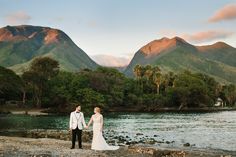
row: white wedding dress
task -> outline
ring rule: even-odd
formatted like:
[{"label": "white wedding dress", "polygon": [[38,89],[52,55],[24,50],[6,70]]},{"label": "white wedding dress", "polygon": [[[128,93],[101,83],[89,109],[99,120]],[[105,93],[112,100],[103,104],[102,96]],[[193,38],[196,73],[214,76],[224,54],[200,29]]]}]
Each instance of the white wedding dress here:
[{"label": "white wedding dress", "polygon": [[102,126],[100,125],[103,125],[103,117],[101,114],[97,116],[93,115],[92,117],[93,123],[93,136],[91,149],[96,150],[115,150],[119,149],[119,146],[111,146],[107,144],[103,136],[101,129]]}]

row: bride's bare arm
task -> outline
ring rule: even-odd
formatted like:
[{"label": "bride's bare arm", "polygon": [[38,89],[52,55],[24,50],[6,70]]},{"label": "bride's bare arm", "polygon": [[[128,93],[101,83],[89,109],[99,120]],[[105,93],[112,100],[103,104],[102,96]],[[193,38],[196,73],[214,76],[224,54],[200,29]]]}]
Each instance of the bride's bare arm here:
[{"label": "bride's bare arm", "polygon": [[103,116],[101,114],[100,123],[101,121],[101,126],[100,131],[103,131],[103,127],[104,123],[103,120]]},{"label": "bride's bare arm", "polygon": [[93,121],[93,116],[91,116],[90,120],[87,126],[87,128],[90,126]]}]

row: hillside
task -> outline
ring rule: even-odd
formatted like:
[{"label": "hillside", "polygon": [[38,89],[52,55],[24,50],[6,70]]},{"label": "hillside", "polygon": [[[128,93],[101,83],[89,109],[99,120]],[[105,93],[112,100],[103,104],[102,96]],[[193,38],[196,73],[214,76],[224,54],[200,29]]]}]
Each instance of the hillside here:
[{"label": "hillside", "polygon": [[222,42],[218,42],[212,45],[202,46],[195,46],[190,44],[184,40],[178,37],[176,37],[171,39],[163,38],[159,40],[155,40],[151,42],[139,49],[136,53],[125,71],[125,74],[130,77],[133,77],[133,69],[136,64],[144,65],[149,64],[154,65],[158,65],[162,70],[164,72],[170,71],[177,72],[184,70],[189,70],[191,71],[204,73],[214,77],[221,82],[231,82],[236,83],[236,49]]},{"label": "hillside", "polygon": [[62,70],[73,71],[77,71],[84,68],[88,68],[93,69],[99,66],[81,49],[63,32],[60,30],[47,27],[43,27],[26,25],[22,25],[20,26],[7,26],[0,29],[0,66],[8,67],[14,70],[19,73],[27,67],[34,57],[41,56],[49,56],[59,61]]}]

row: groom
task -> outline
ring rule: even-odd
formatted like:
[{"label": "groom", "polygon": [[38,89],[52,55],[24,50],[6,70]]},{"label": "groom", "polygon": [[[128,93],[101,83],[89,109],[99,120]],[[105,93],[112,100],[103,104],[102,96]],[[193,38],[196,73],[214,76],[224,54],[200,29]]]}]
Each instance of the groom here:
[{"label": "groom", "polygon": [[75,111],[71,112],[70,117],[69,128],[71,132],[72,130],[72,145],[71,149],[74,149],[75,148],[76,134],[78,137],[79,148],[82,149],[82,131],[83,127],[86,127],[86,123],[85,122],[83,113],[81,111],[81,106],[79,105],[77,105]]}]

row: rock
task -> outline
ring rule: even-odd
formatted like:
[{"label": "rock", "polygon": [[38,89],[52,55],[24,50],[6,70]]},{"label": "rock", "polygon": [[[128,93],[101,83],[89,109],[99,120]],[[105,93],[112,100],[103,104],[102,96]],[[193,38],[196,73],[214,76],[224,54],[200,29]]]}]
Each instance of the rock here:
[{"label": "rock", "polygon": [[158,143],[164,143],[164,141],[155,141]]},{"label": "rock", "polygon": [[141,157],[142,156],[144,156],[141,154],[149,154],[154,155],[154,152],[157,151],[153,148],[144,148],[132,146],[130,146],[129,145],[128,150],[135,153],[139,153]]},{"label": "rock", "polygon": [[186,143],[182,145],[185,147],[189,147],[190,145],[190,143]]},{"label": "rock", "polygon": [[166,141],[166,144],[170,144],[172,142]]},{"label": "rock", "polygon": [[124,143],[127,145],[130,145],[132,143],[128,141],[129,142]]},{"label": "rock", "polygon": [[128,141],[127,140],[126,145],[134,145],[139,143],[136,141]]},{"label": "rock", "polygon": [[142,133],[138,133],[136,134],[137,136],[144,135]]},{"label": "rock", "polygon": [[[26,137],[37,138],[51,138],[65,140],[71,140],[71,133],[67,131],[63,130],[48,130],[39,129],[35,130],[31,130],[26,132]],[[83,131],[82,138],[84,142],[90,142],[92,139],[92,132],[87,131]]]},{"label": "rock", "polygon": [[155,139],[151,138],[149,139],[148,139],[144,142],[147,144],[155,144],[157,141]]},{"label": "rock", "polygon": [[156,150],[153,155],[155,157],[186,157],[186,153],[183,151],[179,151],[165,150]]},{"label": "rock", "polygon": [[146,143],[142,140],[141,140],[137,143]]},{"label": "rock", "polygon": [[113,145],[117,142],[115,140],[112,140],[108,141],[108,143]]},{"label": "rock", "polygon": [[164,156],[171,155],[171,151],[167,150],[163,150],[165,151],[162,151],[162,153]]}]

